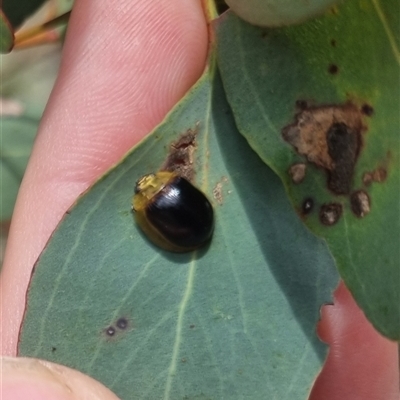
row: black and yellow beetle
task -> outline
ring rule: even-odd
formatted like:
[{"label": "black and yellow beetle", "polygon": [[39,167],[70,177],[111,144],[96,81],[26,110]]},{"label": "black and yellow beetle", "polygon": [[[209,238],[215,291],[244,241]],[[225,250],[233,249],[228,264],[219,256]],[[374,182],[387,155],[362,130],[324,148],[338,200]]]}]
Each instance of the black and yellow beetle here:
[{"label": "black and yellow beetle", "polygon": [[160,247],[173,252],[188,252],[196,249],[207,243],[213,234],[214,226],[214,214],[212,206],[206,196],[186,179],[172,172],[160,171],[154,174],[145,175],[137,182],[133,199],[133,208],[137,223],[151,241]]}]

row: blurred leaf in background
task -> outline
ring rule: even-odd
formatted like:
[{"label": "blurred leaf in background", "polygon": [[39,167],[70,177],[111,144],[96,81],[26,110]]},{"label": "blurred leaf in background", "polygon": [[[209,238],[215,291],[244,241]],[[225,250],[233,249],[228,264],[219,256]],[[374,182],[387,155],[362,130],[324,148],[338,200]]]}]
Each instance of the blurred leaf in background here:
[{"label": "blurred leaf in background", "polygon": [[0,10],[0,52],[3,53],[7,53],[12,50],[14,40],[13,29],[4,13]]},{"label": "blurred leaf in background", "polygon": [[[43,111],[55,81],[59,67],[61,51],[61,41],[54,42],[19,50],[15,49],[9,54],[0,56],[0,63],[1,82],[0,91],[1,95],[0,103],[0,219],[2,228],[1,233],[1,246],[0,263],[2,263],[5,240],[15,201]],[[42,23],[59,15],[69,10],[73,4],[71,0],[47,1],[21,28],[20,32]],[[32,11],[37,9],[43,1],[19,2],[4,1],[2,7],[12,21],[13,26],[17,27]],[[29,3],[29,7],[21,9],[27,5],[24,3]]]},{"label": "blurred leaf in background", "polygon": [[14,0],[3,0],[1,7],[3,12],[7,17],[8,20],[13,28],[16,29],[21,26],[22,23],[36,11],[38,10],[41,5],[46,1],[44,0],[18,0],[18,3]]}]

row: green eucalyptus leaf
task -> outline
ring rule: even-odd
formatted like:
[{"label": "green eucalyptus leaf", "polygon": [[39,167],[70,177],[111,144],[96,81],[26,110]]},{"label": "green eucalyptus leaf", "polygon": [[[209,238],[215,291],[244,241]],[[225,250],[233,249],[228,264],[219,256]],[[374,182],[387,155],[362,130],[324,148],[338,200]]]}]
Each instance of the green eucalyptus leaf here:
[{"label": "green eucalyptus leaf", "polygon": [[325,238],[337,263],[341,276],[368,318],[381,333],[392,339],[400,340],[400,248],[398,239],[400,234],[400,184],[399,135],[400,129],[399,14],[389,11],[399,8],[396,0],[381,2],[377,0],[348,0],[333,12],[300,26],[271,30],[259,29],[247,24],[231,13],[224,16],[217,26],[218,58],[225,90],[239,130],[262,159],[280,176],[295,208],[310,229],[318,235]]},{"label": "green eucalyptus leaf", "polygon": [[11,218],[12,213],[19,186],[27,163],[42,114],[57,75],[60,57],[60,45],[53,45],[33,48],[1,56],[1,66],[2,84],[0,89],[1,99],[1,138],[0,155],[1,195],[0,220],[5,221]]},{"label": "green eucalyptus leaf", "polygon": [[11,26],[7,18],[1,10],[0,11],[0,53],[6,53],[10,52],[13,46],[14,40],[14,34]]},{"label": "green eucalyptus leaf", "polygon": [[1,7],[2,11],[7,17],[14,29],[16,29],[29,17],[43,4],[44,4],[45,0],[2,0]]},{"label": "green eucalyptus leaf", "polygon": [[254,25],[266,27],[289,26],[287,25],[297,24],[322,13],[329,7],[332,7],[339,0],[309,0],[305,1],[293,0],[225,0],[231,9],[240,17],[246,21]]},{"label": "green eucalyptus leaf", "polygon": [[38,120],[26,117],[7,117],[1,119],[1,136],[0,159],[0,174],[1,178],[0,183],[0,221],[5,221],[10,219],[13,211],[15,201],[29,157],[38,125]]},{"label": "green eucalyptus leaf", "polygon": [[[237,131],[218,76],[209,70],[157,129],[134,149],[124,160],[96,183],[65,216],[37,263],[29,288],[26,312],[19,341],[19,355],[39,357],[75,368],[101,381],[123,399],[180,399],[199,398],[232,399],[305,398],[326,356],[326,346],[317,339],[315,330],[321,304],[331,301],[331,294],[338,281],[336,269],[325,243],[306,229],[291,208],[279,179],[256,155]],[[188,254],[167,253],[153,246],[134,222],[131,205],[136,180],[145,174],[157,171],[164,162],[171,145],[183,134],[196,134],[194,153],[195,182],[209,197],[215,209],[216,227],[210,246]]]},{"label": "green eucalyptus leaf", "polygon": [[61,15],[62,14],[67,12],[71,10],[73,6],[74,2],[74,0],[56,0],[57,14]]}]

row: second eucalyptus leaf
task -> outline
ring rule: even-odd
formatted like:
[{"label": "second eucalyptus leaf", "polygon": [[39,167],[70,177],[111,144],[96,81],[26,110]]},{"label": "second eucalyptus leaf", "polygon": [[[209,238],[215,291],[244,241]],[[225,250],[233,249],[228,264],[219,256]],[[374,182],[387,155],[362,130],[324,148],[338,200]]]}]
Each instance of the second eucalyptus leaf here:
[{"label": "second eucalyptus leaf", "polygon": [[399,78],[400,50],[399,14],[389,12],[399,7],[396,0],[385,2],[348,0],[322,17],[299,26],[277,29],[260,29],[247,24],[231,13],[224,15],[217,25],[218,59],[225,90],[239,130],[258,154],[280,177],[298,214],[313,232],[325,238],[337,263],[341,276],[368,318],[381,333],[394,340],[400,340],[400,248],[398,240],[400,233],[400,148],[399,143],[400,121],[400,83]]}]

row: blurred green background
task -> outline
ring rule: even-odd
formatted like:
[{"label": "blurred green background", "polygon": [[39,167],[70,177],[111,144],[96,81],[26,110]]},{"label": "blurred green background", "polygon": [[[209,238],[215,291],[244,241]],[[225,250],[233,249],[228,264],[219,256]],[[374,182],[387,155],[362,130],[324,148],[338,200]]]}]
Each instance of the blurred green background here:
[{"label": "blurred green background", "polygon": [[[1,94],[0,105],[0,216],[1,220],[0,241],[0,267],[3,262],[5,247],[10,223],[18,191],[31,151],[42,114],[56,78],[60,62],[63,33],[65,29],[64,25],[56,30],[52,30],[49,35],[35,38],[31,43],[16,45],[10,53],[0,55],[0,90]],[[2,9],[5,16],[0,23],[13,30],[17,39],[21,33],[28,32],[32,27],[39,26],[70,10],[72,5],[72,0],[18,0],[3,0]]]}]

